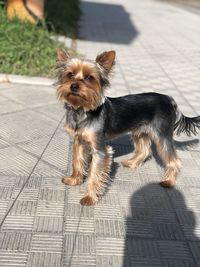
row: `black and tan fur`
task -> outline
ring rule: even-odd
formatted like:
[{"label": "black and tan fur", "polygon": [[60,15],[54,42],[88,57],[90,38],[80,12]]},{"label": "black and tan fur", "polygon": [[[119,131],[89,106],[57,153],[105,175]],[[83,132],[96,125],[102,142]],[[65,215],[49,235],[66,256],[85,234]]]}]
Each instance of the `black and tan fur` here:
[{"label": "black and tan fur", "polygon": [[192,133],[196,134],[199,127],[200,129],[200,116],[193,118],[189,118],[185,116],[179,111],[175,102],[172,98],[166,95],[154,93],[133,94],[115,98],[106,97],[105,92],[106,87],[109,86],[109,75],[115,60],[115,51],[105,52],[98,56],[95,61],[85,60],[71,57],[62,50],[58,50],[57,66],[58,74],[58,83],[57,94],[59,99],[65,104],[66,112],[66,119],[65,130],[74,138],[73,157],[73,172],[71,176],[62,178],[63,183],[70,185],[78,185],[82,183],[84,176],[88,176],[88,185],[86,194],[80,201],[82,205],[91,205],[95,204],[104,191],[104,188],[109,178],[109,174],[112,162],[112,150],[106,143],[107,140],[131,131],[135,148],[135,153],[131,158],[122,162],[123,166],[134,169],[142,164],[151,152],[151,142],[153,141],[156,145],[157,150],[165,165],[165,175],[160,185],[167,187],[174,186],[181,164],[174,147],[173,136],[175,130],[177,133],[184,132],[188,135]]}]

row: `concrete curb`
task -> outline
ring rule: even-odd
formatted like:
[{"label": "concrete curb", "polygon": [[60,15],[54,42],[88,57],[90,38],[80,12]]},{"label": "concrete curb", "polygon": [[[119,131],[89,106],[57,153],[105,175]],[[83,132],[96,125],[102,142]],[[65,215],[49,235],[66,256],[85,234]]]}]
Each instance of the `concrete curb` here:
[{"label": "concrete curb", "polygon": [[54,82],[54,80],[53,79],[38,77],[33,77],[20,75],[6,74],[0,74],[0,83],[17,83],[37,85],[52,86]]}]

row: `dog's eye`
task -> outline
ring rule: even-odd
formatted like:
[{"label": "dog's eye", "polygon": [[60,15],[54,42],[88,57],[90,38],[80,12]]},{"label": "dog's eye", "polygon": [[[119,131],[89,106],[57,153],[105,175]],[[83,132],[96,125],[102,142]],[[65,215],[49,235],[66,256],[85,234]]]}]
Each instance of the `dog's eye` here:
[{"label": "dog's eye", "polygon": [[69,72],[67,75],[69,79],[71,79],[75,76],[73,72]]},{"label": "dog's eye", "polygon": [[89,75],[86,75],[85,78],[85,80],[90,81],[94,79],[93,76]]}]

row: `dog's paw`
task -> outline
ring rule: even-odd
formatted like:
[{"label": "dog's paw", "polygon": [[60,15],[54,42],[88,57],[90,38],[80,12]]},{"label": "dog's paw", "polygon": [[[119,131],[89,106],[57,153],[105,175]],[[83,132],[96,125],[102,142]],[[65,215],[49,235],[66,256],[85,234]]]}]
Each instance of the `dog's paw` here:
[{"label": "dog's paw", "polygon": [[72,185],[70,186],[75,185],[80,185],[81,183],[81,179],[80,178],[76,178],[69,176],[64,176],[66,177],[62,178],[62,183],[64,183],[66,185]]},{"label": "dog's paw", "polygon": [[175,179],[166,179],[162,181],[161,180],[160,184],[162,187],[169,188],[173,187],[175,184]]},{"label": "dog's paw", "polygon": [[132,169],[133,170],[137,168],[138,166],[139,168],[139,164],[138,164],[132,160],[125,160],[121,162],[122,166],[128,168]]},{"label": "dog's paw", "polygon": [[95,205],[97,203],[98,199],[99,198],[95,198],[95,199],[92,197],[88,195],[84,197],[80,200],[80,204],[84,206],[88,206]]}]

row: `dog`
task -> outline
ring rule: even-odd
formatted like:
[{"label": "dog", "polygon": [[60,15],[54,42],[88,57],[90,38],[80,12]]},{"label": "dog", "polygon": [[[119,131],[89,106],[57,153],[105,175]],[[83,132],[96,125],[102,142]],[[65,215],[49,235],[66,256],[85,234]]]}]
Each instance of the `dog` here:
[{"label": "dog", "polygon": [[131,132],[135,149],[134,155],[129,159],[122,162],[122,166],[134,169],[141,165],[151,153],[151,143],[154,142],[158,153],[162,159],[165,166],[165,170],[164,179],[159,183],[164,187],[171,187],[175,184],[177,175],[180,170],[181,164],[175,149],[173,139],[173,132],[180,134],[182,131],[188,135],[195,134],[200,127],[200,116],[190,118],[183,115],[178,108],[176,103],[172,97],[165,95],[152,92],[148,93],[134,94],[114,98],[105,96],[106,89],[110,84],[109,77],[114,65],[116,53],[113,51],[104,52],[96,57],[95,61],[82,59],[71,56],[63,50],[58,49],[56,66],[57,72],[57,95],[59,100],[64,103],[66,111],[66,117],[65,130],[74,138],[73,149],[73,171],[71,176],[63,177],[62,182],[66,185],[79,185],[83,182],[83,178],[88,175],[88,183],[87,190],[84,196],[79,202],[83,205],[94,205],[102,195],[105,187],[109,179],[109,174],[112,162],[112,149],[106,143],[107,140],[114,138],[124,133]]}]

